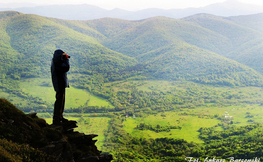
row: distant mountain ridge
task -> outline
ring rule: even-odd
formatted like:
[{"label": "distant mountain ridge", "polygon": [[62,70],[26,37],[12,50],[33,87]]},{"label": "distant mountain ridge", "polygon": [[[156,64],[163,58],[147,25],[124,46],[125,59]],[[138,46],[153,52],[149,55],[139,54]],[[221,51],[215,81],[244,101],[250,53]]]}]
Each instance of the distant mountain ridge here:
[{"label": "distant mountain ridge", "polygon": [[[1,6],[0,11],[6,11],[8,10],[21,12],[27,14],[36,14],[41,16],[72,20],[90,20],[108,17],[115,18],[130,20],[135,20],[146,19],[152,17],[158,16],[162,16],[179,19],[185,17],[196,14],[200,13],[204,13],[211,14],[219,16],[230,16],[247,15],[259,13],[263,13],[263,6],[242,3],[236,0],[228,0],[224,2],[212,4],[204,7],[197,8],[175,9],[165,10],[163,9],[153,8],[136,11],[128,11],[120,9],[107,10],[96,6],[86,4],[76,5],[51,5],[43,6],[10,8],[2,7]],[[30,6],[34,6],[32,3]]]}]

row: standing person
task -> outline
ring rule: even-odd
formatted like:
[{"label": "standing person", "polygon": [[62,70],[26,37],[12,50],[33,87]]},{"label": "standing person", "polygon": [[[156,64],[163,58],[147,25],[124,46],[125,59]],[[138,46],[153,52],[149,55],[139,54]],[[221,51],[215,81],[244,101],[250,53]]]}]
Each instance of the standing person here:
[{"label": "standing person", "polygon": [[54,89],[56,92],[56,100],[54,104],[53,123],[54,125],[58,125],[64,122],[65,122],[69,121],[63,117],[64,108],[65,104],[65,88],[68,87],[69,87],[69,85],[67,77],[67,72],[68,72],[70,68],[69,59],[67,58],[70,58],[67,54],[60,49],[59,49],[55,51],[53,57],[51,64],[51,71],[52,81]]}]

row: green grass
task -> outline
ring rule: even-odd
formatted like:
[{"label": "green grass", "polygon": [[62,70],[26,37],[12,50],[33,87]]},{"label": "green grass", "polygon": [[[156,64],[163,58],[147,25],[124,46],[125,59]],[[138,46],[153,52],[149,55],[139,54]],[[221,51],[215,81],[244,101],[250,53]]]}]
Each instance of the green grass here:
[{"label": "green grass", "polygon": [[108,107],[112,108],[115,107],[106,100],[100,97],[92,95],[90,95],[90,99],[88,103],[88,106],[99,106],[97,105],[104,107]]},{"label": "green grass", "polygon": [[1,98],[6,98],[10,95],[9,94],[0,90],[0,94]]},{"label": "green grass", "polygon": [[[123,122],[124,128],[124,130],[128,133],[134,135],[132,136],[151,138],[161,138],[165,137],[174,138],[182,138],[190,142],[193,141],[197,143],[202,143],[202,141],[198,138],[198,134],[200,134],[196,131],[202,127],[211,127],[219,123],[220,121],[216,119],[211,119],[199,118],[196,116],[182,116],[175,112],[167,112],[165,113],[160,113],[156,115],[151,115],[145,118],[125,118],[127,119]],[[180,129],[173,129],[172,128],[170,132],[161,132],[157,133],[153,131],[147,130],[143,130],[143,131],[135,129],[134,129],[138,124],[143,123],[154,125],[158,124],[162,126],[170,125],[173,126],[180,126],[182,127],[181,131]]]},{"label": "green grass", "polygon": [[[234,123],[235,126],[242,126],[254,123],[262,123],[263,125],[263,114],[262,110],[263,106],[256,104],[250,105],[248,104],[246,105],[243,104],[239,106],[218,107],[207,107],[197,108],[191,111],[193,112],[190,113],[197,115],[210,115],[212,116],[217,115],[220,117],[225,118],[225,115],[230,116],[232,116],[232,119],[231,119]],[[253,122],[247,121],[249,120],[253,120]]]},{"label": "green grass", "polygon": [[[66,98],[65,107],[68,108],[76,108],[80,106],[86,105],[87,106],[98,106],[113,107],[113,105],[106,100],[102,98],[95,96],[91,94],[87,91],[83,89],[79,89],[72,87],[68,88],[66,88]],[[55,100],[55,92],[52,86],[51,81],[52,80],[48,79],[39,78],[37,79],[29,79],[21,81],[20,86],[22,91],[26,93],[35,97],[38,97],[47,102],[53,104]],[[50,86],[42,86],[42,84],[45,84]]]},{"label": "green grass", "polygon": [[0,98],[4,98],[8,100],[15,105],[21,106],[19,105],[24,106],[28,105],[27,104],[27,101],[26,101],[22,98],[15,95],[11,94],[1,91],[0,92]]},{"label": "green grass", "polygon": [[[231,120],[233,121],[232,126],[243,126],[255,123],[263,123],[263,117],[262,106],[254,104],[256,105],[242,105],[238,106],[218,107],[203,107],[192,109],[182,109],[175,112],[171,112],[159,113],[155,115],[150,115],[143,118],[139,117],[135,118],[130,117],[126,119],[123,123],[124,127],[123,128],[126,132],[136,137],[154,138],[161,138],[165,137],[185,139],[189,142],[193,141],[197,143],[202,143],[203,141],[198,138],[199,133],[198,130],[202,127],[212,127],[225,121],[225,115],[232,116]],[[169,132],[161,132],[157,133],[153,131],[147,130],[138,130],[134,128],[141,123],[150,124],[154,126],[158,125],[165,126],[169,125],[174,126],[179,126],[183,129],[173,129]],[[221,131],[223,127],[216,127],[215,130]],[[214,115],[217,115],[222,118],[222,120],[218,120]]]},{"label": "green grass", "polygon": [[95,145],[99,148],[97,149],[101,149],[103,144],[104,144],[105,140],[105,131],[107,131],[110,118],[104,117],[84,117],[84,119],[89,118],[90,122],[87,124],[83,123],[79,123],[78,126],[77,131],[82,132],[86,134],[95,134],[99,136],[94,139],[98,140]]}]

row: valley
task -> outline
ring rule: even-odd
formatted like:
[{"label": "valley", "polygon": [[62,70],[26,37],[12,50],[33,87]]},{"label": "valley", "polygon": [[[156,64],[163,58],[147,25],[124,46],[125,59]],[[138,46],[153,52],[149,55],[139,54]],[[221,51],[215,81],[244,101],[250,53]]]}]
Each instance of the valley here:
[{"label": "valley", "polygon": [[262,64],[263,60],[262,29],[258,27],[263,23],[263,14],[229,17],[221,17],[208,14],[199,14],[180,19],[157,17],[133,21],[110,18],[106,18],[84,21],[64,20],[10,11],[0,12],[0,97],[8,100],[25,113],[36,112],[38,116],[45,119],[51,125],[55,96],[50,77],[50,64],[54,50],[62,49],[71,56],[70,61],[70,70],[68,74],[70,88],[66,89],[66,107],[64,113],[65,117],[78,122],[77,131],[89,134],[98,134],[96,146],[105,153],[114,155],[114,161],[185,161],[185,157],[196,157],[202,159],[209,157],[224,158],[232,157],[250,159],[257,157],[262,159],[263,137],[263,120],[262,116],[263,78]]},{"label": "valley", "polygon": [[[190,82],[174,81],[131,81],[126,81],[107,83],[104,88],[111,87],[113,93],[119,96],[117,92],[128,93],[132,94],[135,88],[141,93],[152,93],[151,98],[157,94],[162,98],[163,106],[154,108],[153,106],[139,108],[139,105],[133,104],[126,100],[131,100],[132,96],[119,101],[122,105],[126,104],[125,108],[117,109],[106,100],[92,95],[82,89],[78,89],[71,87],[67,89],[67,94],[66,109],[64,114],[67,119],[78,121],[78,126],[77,131],[83,132],[89,134],[99,134],[97,145],[99,149],[108,151],[104,145],[107,145],[107,139],[113,136],[108,133],[111,120],[117,118],[120,122],[121,130],[135,138],[142,138],[151,139],[166,138],[183,139],[189,142],[204,144],[203,140],[199,138],[200,133],[199,130],[203,128],[212,128],[216,131],[222,131],[233,128],[258,123],[263,123],[262,112],[262,102],[261,98],[263,91],[261,87],[237,87],[219,86],[217,87]],[[45,95],[41,96],[45,90],[41,91],[41,86],[49,80],[45,79],[31,79],[21,83],[30,95],[37,97],[45,101]],[[45,119],[50,124],[52,124],[52,107],[44,112],[40,109],[36,110],[38,116]],[[160,132],[149,129],[139,129],[140,124],[150,125],[154,127],[159,127]],[[172,96],[179,96],[184,99],[173,107],[171,103]],[[82,105],[82,108],[91,108],[88,106],[97,106],[92,112],[84,112],[84,110],[79,110],[79,105]],[[53,87],[49,87],[51,95],[54,94]],[[38,94],[34,91],[31,93],[31,89],[39,89]],[[79,98],[75,93],[80,94],[84,98]],[[173,126],[171,128],[162,130],[161,129],[169,126]],[[78,113],[69,112],[75,109]],[[51,103],[54,98],[50,98]],[[42,87],[44,90],[48,87]],[[104,110],[102,107],[108,107]]]}]

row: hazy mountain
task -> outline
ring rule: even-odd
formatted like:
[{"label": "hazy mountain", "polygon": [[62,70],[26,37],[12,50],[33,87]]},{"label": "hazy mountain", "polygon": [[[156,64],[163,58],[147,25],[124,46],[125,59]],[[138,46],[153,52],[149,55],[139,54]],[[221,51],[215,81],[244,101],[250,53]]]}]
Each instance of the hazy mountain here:
[{"label": "hazy mountain", "polygon": [[[228,0],[222,3],[218,3],[199,8],[174,9],[167,10],[154,8],[137,11],[128,11],[120,9],[107,10],[102,8],[91,5],[84,4],[80,5],[51,5],[47,6],[25,7],[11,7],[13,8],[0,7],[0,11],[12,10],[17,11],[24,13],[31,14],[35,14],[43,16],[57,18],[61,19],[78,20],[89,20],[107,17],[124,19],[131,20],[137,20],[144,19],[157,16],[163,16],[173,18],[177,18],[177,19],[181,18],[200,13],[206,13],[215,15],[220,16],[232,16],[254,14],[263,12],[263,6],[247,4],[242,3],[236,0]],[[10,4],[14,6],[17,6],[17,4]]]},{"label": "hazy mountain", "polygon": [[254,14],[263,12],[263,6],[256,5],[239,2],[238,0],[227,0],[226,2],[220,3],[212,4],[202,8],[199,8],[203,11],[200,13],[207,13],[216,15],[221,16],[230,16],[245,15]]},{"label": "hazy mountain", "polygon": [[20,3],[0,3],[0,7],[1,6],[0,8],[13,9],[11,8],[15,8],[30,7],[36,7],[37,5],[32,3],[28,3],[22,2]]},{"label": "hazy mountain", "polygon": [[82,5],[59,5],[41,6],[31,7],[27,7],[12,9],[13,10],[24,13],[31,14],[35,14],[48,17],[52,17],[62,19],[69,19],[73,20],[74,19],[78,20],[95,19],[100,18],[101,16],[106,14],[107,10],[95,6],[89,5],[84,4]]}]

